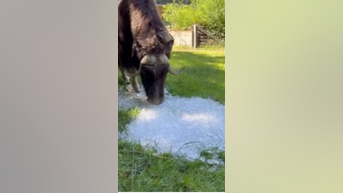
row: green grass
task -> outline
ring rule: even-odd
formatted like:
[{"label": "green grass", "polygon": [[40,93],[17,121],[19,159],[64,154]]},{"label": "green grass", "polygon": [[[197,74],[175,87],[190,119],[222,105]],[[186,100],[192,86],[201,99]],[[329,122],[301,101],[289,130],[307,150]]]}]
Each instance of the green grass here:
[{"label": "green grass", "polygon": [[166,81],[166,85],[169,91],[174,95],[186,97],[199,96],[205,98],[210,98],[219,102],[225,105],[225,54],[224,50],[220,49],[215,49],[209,47],[201,49],[196,49],[181,47],[175,47],[173,52],[172,57],[170,62],[173,69],[178,69],[182,67],[186,67],[184,71],[178,75],[173,75],[169,74]]},{"label": "green grass", "polygon": [[134,118],[138,115],[139,111],[139,109],[137,108],[133,108],[125,111],[123,110],[119,110],[118,115],[118,123],[119,123],[118,127],[118,131],[121,132],[125,131],[126,127],[127,122],[128,123]]},{"label": "green grass", "polygon": [[198,160],[193,162],[186,160],[181,157],[177,159],[168,153],[156,155],[154,150],[148,150],[144,149],[138,144],[126,142],[119,140],[119,152],[118,156],[119,162],[119,175],[119,191],[139,192],[156,192],[179,191],[183,192],[192,191],[203,191],[207,192],[216,191],[225,191],[225,186],[224,181],[225,177],[224,166],[214,166]]},{"label": "green grass", "polygon": [[[178,191],[185,192],[225,192],[225,168],[221,165],[212,165],[199,160],[192,162],[187,160],[182,157],[175,157],[168,153],[164,154],[157,154],[155,149],[147,149],[138,144],[124,141],[119,138],[118,145],[118,158],[119,162],[118,167],[119,187],[119,191],[124,192],[166,192],[170,191],[174,192]],[[179,75],[168,75],[166,84],[172,95],[176,96],[189,97],[198,96],[206,98],[210,98],[219,102],[225,105],[224,50],[211,47],[196,49],[181,47],[175,47],[172,54],[171,65],[175,70],[183,66],[187,68]],[[119,132],[125,132],[126,125],[139,114],[139,109],[134,108],[126,111],[119,110]],[[225,162],[225,152],[212,153],[216,151],[212,149],[202,151],[200,156],[207,160],[217,156]],[[123,84],[120,80],[118,84]]]}]

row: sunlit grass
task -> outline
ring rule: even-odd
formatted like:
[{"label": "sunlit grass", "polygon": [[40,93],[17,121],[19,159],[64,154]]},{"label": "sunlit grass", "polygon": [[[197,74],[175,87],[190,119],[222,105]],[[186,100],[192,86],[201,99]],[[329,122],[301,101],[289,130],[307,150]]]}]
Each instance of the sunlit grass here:
[{"label": "sunlit grass", "polygon": [[173,69],[178,69],[182,67],[186,67],[184,71],[178,75],[168,75],[166,83],[166,86],[173,95],[181,96],[186,97],[199,96],[205,98],[210,98],[219,102],[225,104],[225,52],[221,50],[207,48],[194,50],[193,48],[179,47],[175,47],[173,52],[172,57],[170,62]]}]

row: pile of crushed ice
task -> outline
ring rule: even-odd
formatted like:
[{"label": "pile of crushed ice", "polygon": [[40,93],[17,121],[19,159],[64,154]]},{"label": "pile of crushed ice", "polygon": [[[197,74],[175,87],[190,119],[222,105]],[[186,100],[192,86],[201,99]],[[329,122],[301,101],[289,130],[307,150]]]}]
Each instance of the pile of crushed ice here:
[{"label": "pile of crushed ice", "polygon": [[[200,157],[200,151],[212,149],[219,151],[225,151],[225,107],[219,103],[209,99],[204,99],[199,97],[187,98],[176,97],[166,93],[165,101],[159,105],[151,105],[146,102],[145,92],[136,94],[125,91],[119,91],[119,109],[128,109],[134,107],[138,107],[140,111],[137,117],[125,127],[128,129],[125,133],[120,133],[119,137],[125,140],[138,142],[144,146],[155,147],[159,153],[170,152],[176,155],[182,155],[191,161],[198,158],[205,159]],[[217,156],[208,161],[215,164],[224,164]]]}]

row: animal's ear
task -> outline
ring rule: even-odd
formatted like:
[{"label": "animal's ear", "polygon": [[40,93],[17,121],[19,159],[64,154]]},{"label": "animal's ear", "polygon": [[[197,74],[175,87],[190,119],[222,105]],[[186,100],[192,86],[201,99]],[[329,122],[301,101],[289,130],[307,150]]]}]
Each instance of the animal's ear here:
[{"label": "animal's ear", "polygon": [[158,34],[159,39],[163,42],[161,43],[168,44],[170,42],[174,42],[174,39],[172,35],[166,30],[167,31],[163,31]]},{"label": "animal's ear", "polygon": [[140,41],[134,41],[133,47],[134,46],[137,50],[137,48],[140,49],[142,48],[142,45],[138,42]]},{"label": "animal's ear", "polygon": [[165,45],[164,48],[165,50],[164,51],[167,57],[170,59],[173,45],[174,44],[174,40],[173,39],[169,40]]},{"label": "animal's ear", "polygon": [[135,41],[134,41],[132,46],[132,50],[131,57],[133,57],[138,50],[138,53],[141,48],[141,46],[139,42]]},{"label": "animal's ear", "polygon": [[167,47],[172,48],[172,47],[174,43],[174,39],[172,39],[168,42],[167,42],[166,46],[167,44]]},{"label": "animal's ear", "polygon": [[131,53],[131,57],[133,57],[137,46],[135,42],[134,41],[132,46]]}]

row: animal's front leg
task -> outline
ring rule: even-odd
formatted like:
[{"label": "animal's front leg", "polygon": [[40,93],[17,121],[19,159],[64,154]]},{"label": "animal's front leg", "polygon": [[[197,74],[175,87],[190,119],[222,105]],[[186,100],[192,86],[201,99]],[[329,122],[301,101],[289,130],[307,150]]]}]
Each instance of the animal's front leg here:
[{"label": "animal's front leg", "polygon": [[125,73],[122,73],[122,78],[125,84],[129,84],[130,82],[130,78],[125,75]]},{"label": "animal's front leg", "polygon": [[124,71],[124,69],[121,64],[120,62],[119,64],[119,68],[121,72],[122,76],[122,78],[125,84],[129,84],[130,83],[129,76],[128,78]]},{"label": "animal's front leg", "polygon": [[139,85],[137,81],[137,77],[132,77],[131,79],[131,83],[133,90],[137,93],[139,93],[140,92]]}]

